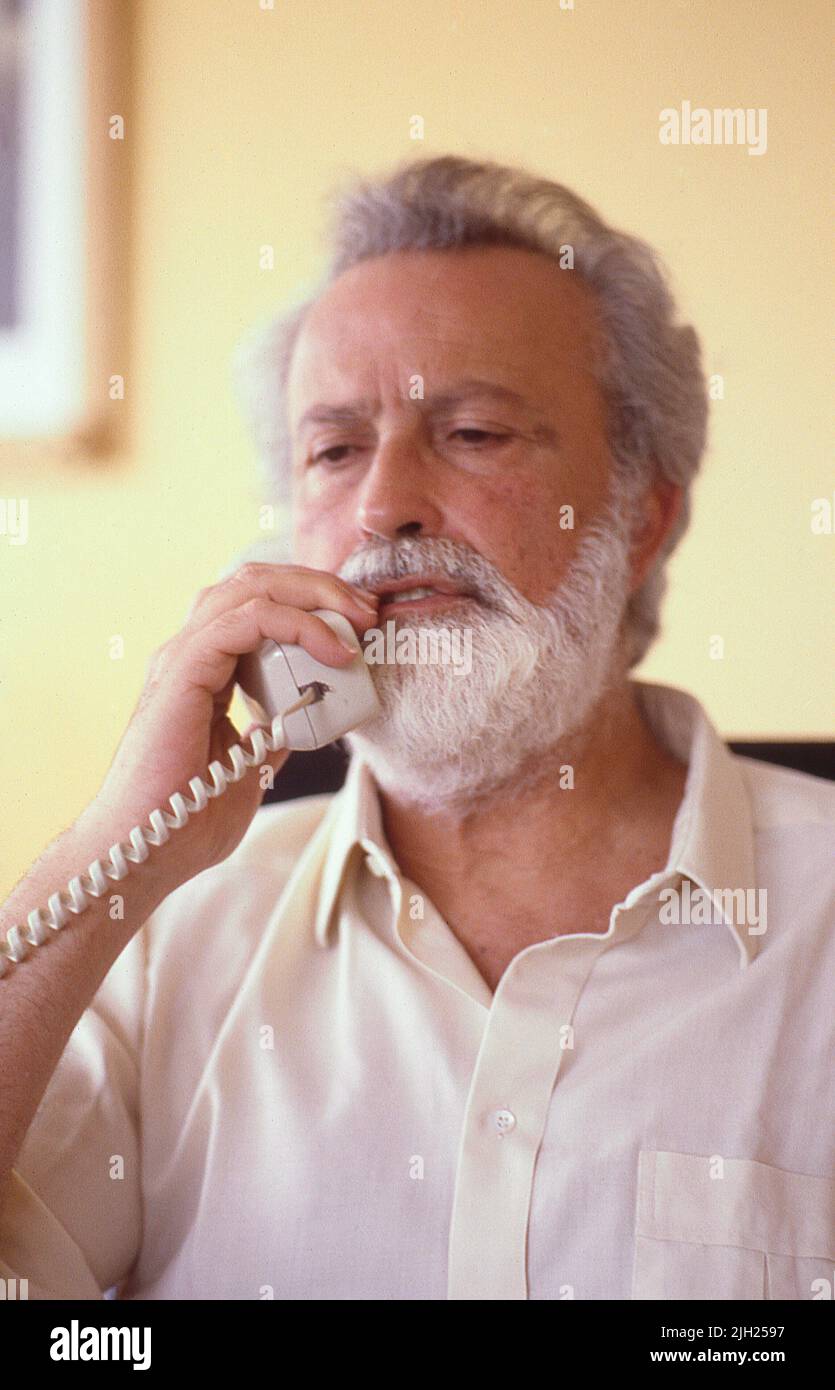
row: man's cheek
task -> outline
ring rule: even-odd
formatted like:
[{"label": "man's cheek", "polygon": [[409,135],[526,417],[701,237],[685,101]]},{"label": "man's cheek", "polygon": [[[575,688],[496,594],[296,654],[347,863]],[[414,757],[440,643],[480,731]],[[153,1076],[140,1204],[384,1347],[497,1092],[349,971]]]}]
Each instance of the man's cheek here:
[{"label": "man's cheek", "polygon": [[319,509],[306,508],[295,512],[293,527],[293,557],[297,563],[320,569],[335,571],[341,561],[339,540],[340,526],[333,516]]}]

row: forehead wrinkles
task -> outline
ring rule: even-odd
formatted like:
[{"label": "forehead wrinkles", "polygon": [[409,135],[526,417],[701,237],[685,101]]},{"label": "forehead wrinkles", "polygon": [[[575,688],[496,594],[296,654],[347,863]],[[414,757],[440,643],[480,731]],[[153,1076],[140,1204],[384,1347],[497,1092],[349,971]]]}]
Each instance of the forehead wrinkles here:
[{"label": "forehead wrinkles", "polygon": [[419,353],[428,367],[436,356],[449,352],[470,353],[482,343],[507,337],[494,323],[491,336],[459,314],[453,305],[447,308],[425,305],[329,305],[320,303],[304,322],[298,336],[294,360],[300,364],[306,360],[345,362],[357,367],[356,354],[360,347],[365,358],[376,357],[383,364],[389,363],[393,351],[405,357]]},{"label": "forehead wrinkles", "polygon": [[[555,376],[598,377],[603,340],[596,297],[581,279],[555,281],[554,275],[569,275],[548,264],[544,274],[525,277],[523,265],[515,282],[508,283],[507,266],[494,289],[487,274],[474,283],[471,276],[433,273],[391,275],[391,265],[379,279],[341,277],[313,304],[300,329],[289,372],[288,397],[293,418],[298,418],[311,390],[321,399],[332,372],[331,389],[371,396],[399,373],[395,393],[407,399],[413,375],[421,374],[429,385],[434,371],[478,377],[498,368],[506,382],[524,391],[537,381],[545,392],[556,386]],[[448,303],[433,296],[448,296]]]},{"label": "forehead wrinkles", "polygon": [[586,325],[580,306],[545,306],[503,301],[487,291],[478,304],[453,299],[438,306],[427,302],[365,305],[319,302],[301,327],[297,341],[297,356],[311,356],[318,353],[333,355],[350,343],[372,350],[383,343],[387,352],[401,343],[427,349],[427,355],[448,349],[464,352],[495,349],[519,358],[520,364],[529,362],[532,355],[542,356],[568,342],[575,347],[589,338],[591,325]]}]

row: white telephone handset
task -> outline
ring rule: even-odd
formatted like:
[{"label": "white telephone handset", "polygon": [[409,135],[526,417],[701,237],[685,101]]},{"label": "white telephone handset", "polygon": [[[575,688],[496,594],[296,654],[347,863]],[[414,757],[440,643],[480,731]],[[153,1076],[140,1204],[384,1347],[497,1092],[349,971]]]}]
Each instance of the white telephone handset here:
[{"label": "white telephone handset", "polygon": [[324,746],[373,716],[380,705],[355,632],[345,617],[327,609],[314,612],[356,649],[357,656],[349,668],[335,668],[319,663],[297,644],[280,645],[270,640],[240,659],[235,676],[254,720],[267,726],[268,731],[257,727],[249,736],[253,752],[248,753],[236,742],[228,751],[231,770],[215,759],[209,766],[212,786],[198,776],[190,780],[193,801],[176,792],[170,797],[171,813],[155,808],[148,817],[150,828],[137,826],[130,832],[130,847],[119,842],[110,847],[108,864],[96,859],[89,867],[88,874],[72,878],[65,891],[50,895],[47,916],[37,907],[28,914],[26,926],[14,925],[0,943],[0,978],[8,971],[10,961],[18,963],[26,959],[31,947],[43,944],[69,920],[68,914],[78,915],[88,907],[90,900],[109,893],[109,881],[121,881],[130,871],[130,864],[140,864],[148,858],[149,848],[167,843],[171,829],[181,829],[191,816],[204,809],[210,799],[222,796],[230,783],[239,781],[251,767],[263,764],[267,749],[313,750]]},{"label": "white telephone handset", "polygon": [[322,665],[299,645],[280,645],[268,639],[256,651],[241,658],[236,671],[236,679],[254,720],[269,725],[312,687],[316,688],[318,699],[286,715],[283,723],[285,746],[295,750],[311,750],[321,748],[373,716],[379,709],[378,697],[353,627],[343,615],[327,610],[314,610],[314,614],[327,623],[337,635],[356,649],[357,657],[350,667],[338,668]]}]

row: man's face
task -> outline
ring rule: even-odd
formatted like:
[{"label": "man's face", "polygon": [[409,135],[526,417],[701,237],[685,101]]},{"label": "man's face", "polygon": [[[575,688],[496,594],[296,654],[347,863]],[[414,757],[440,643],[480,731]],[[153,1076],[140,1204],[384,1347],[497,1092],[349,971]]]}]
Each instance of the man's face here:
[{"label": "man's face", "polygon": [[[600,339],[594,298],[579,279],[538,253],[503,246],[450,251],[400,252],[363,262],[343,274],[312,307],[299,334],[288,383],[288,406],[293,440],[294,558],[300,563],[335,572],[371,536],[444,538],[465,545],[491,563],[528,601],[544,604],[559,585],[574,552],[577,535],[602,506],[611,479],[602,394],[592,374]],[[574,530],[560,526],[560,507],[574,507]],[[350,416],[334,417],[333,408],[350,409]]]},{"label": "man's face", "polygon": [[380,604],[377,624],[455,628],[472,654],[465,671],[451,662],[386,660],[371,667],[382,712],[348,736],[349,747],[366,757],[380,786],[424,804],[464,803],[546,771],[545,749],[555,750],[587,720],[616,672],[619,634],[630,581],[628,509],[613,482],[604,431],[604,403],[593,373],[600,342],[595,305],[583,284],[537,253],[504,248],[400,253],[365,262],[345,273],[313,307],[301,331],[290,374],[288,400],[294,442],[294,559],[385,593],[395,586],[425,592]]}]

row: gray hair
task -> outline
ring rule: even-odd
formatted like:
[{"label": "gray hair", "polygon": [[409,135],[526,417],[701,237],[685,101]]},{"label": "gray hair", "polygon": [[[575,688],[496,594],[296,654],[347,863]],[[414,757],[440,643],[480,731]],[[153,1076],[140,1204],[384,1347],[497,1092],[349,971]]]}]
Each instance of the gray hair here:
[{"label": "gray hair", "polygon": [[596,376],[606,401],[608,443],[612,455],[616,490],[634,503],[656,479],[663,478],[683,488],[681,510],[641,588],[630,598],[623,627],[630,643],[629,666],[637,664],[659,631],[659,611],[666,584],[666,562],[689,525],[691,486],[706,443],[708,405],[698,337],[692,327],[676,323],[676,309],[659,256],[646,242],[607,225],[592,207],[565,186],[515,168],[453,156],[410,159],[385,178],[354,180],[333,195],[327,269],[315,289],[289,310],[252,330],[238,345],[233,364],[239,395],[264,467],[272,500],[289,502],[291,449],[285,394],[294,345],[308,310],[326,287],[347,269],[366,259],[405,250],[446,250],[472,246],[498,245],[540,251],[558,263],[570,247],[574,269],[595,293],[605,341]]}]

